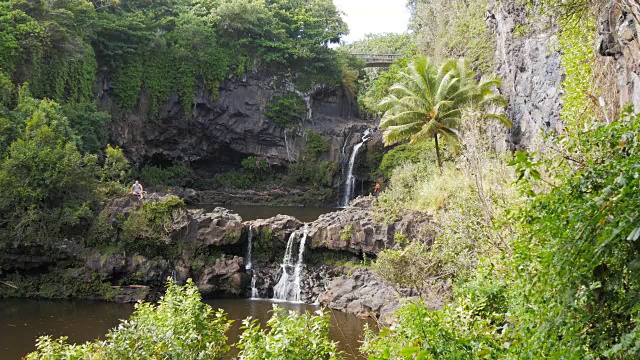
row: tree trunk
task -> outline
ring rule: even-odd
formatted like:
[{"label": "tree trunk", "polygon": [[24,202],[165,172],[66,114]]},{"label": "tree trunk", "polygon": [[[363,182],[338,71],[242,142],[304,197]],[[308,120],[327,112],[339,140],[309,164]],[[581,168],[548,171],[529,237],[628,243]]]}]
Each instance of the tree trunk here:
[{"label": "tree trunk", "polygon": [[437,161],[441,175],[442,175],[442,163],[441,159],[439,146],[438,139],[438,135],[436,132],[434,135],[435,147],[437,159]]}]

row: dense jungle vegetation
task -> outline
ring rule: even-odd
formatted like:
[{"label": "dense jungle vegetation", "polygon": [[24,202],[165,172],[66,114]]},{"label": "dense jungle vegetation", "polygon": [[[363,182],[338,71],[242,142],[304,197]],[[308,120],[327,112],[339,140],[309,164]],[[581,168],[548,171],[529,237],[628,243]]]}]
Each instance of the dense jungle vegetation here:
[{"label": "dense jungle vegetation", "polygon": [[[438,121],[437,112],[428,112],[435,103],[411,94],[421,78],[415,68],[423,65],[418,60],[408,67],[398,63],[400,70],[389,82],[397,84],[379,96],[377,111],[384,111],[381,125],[388,140],[412,140],[400,151],[387,153],[399,162],[385,169],[392,176],[377,205],[382,219],[395,216],[407,208],[426,211],[434,215],[435,242],[426,243],[420,239],[404,239],[397,248],[382,252],[372,267],[381,276],[401,287],[415,288],[422,296],[407,303],[397,314],[397,323],[377,334],[370,332],[362,348],[370,359],[404,358],[408,359],[475,358],[510,359],[628,359],[640,357],[639,298],[640,282],[637,265],[640,258],[640,216],[638,210],[640,118],[629,105],[610,123],[591,98],[610,95],[602,74],[594,53],[595,21],[601,2],[548,0],[528,4],[529,22],[543,15],[552,19],[562,29],[558,41],[565,73],[562,117],[564,131],[547,133],[527,151],[510,155],[493,152],[486,126],[482,126],[482,110],[468,105],[459,116]],[[482,46],[456,47],[456,24],[478,24],[479,39],[484,36],[479,18],[483,1],[461,2],[417,1],[412,4],[418,49],[437,58],[464,55],[480,73],[492,68],[488,55],[492,42],[482,42]],[[433,166],[436,148],[418,140],[448,129],[456,130],[445,147],[442,171]],[[450,299],[440,311],[429,308],[429,299],[439,293]],[[405,116],[410,110],[430,114],[427,121]],[[532,23],[518,24],[519,37],[534,30]],[[447,9],[458,13],[458,17],[447,17]],[[450,31],[446,34],[439,32],[440,26]]]},{"label": "dense jungle vegetation", "polygon": [[[149,104],[148,121],[153,121],[159,108],[173,92],[178,95],[188,119],[197,90],[216,89],[223,79],[259,70],[290,78],[301,92],[316,82],[338,86],[350,80],[358,64],[346,55],[328,48],[328,44],[337,42],[348,30],[332,2],[325,0],[312,1],[288,0],[276,1],[190,0],[11,0],[0,2],[0,168],[0,249],[28,243],[47,246],[63,238],[84,238],[95,219],[101,202],[126,190],[124,186],[136,176],[147,185],[183,185],[195,176],[184,166],[131,168],[121,149],[108,146],[108,123],[112,117],[120,117],[141,103]],[[326,140],[313,133],[306,135],[309,145],[305,160],[293,165],[285,180],[292,184],[308,184],[321,188],[331,186],[332,163],[317,161],[317,154],[324,149]],[[238,187],[249,187],[270,176],[269,168],[258,159],[244,161],[238,172],[219,176],[206,186],[232,184]],[[300,101],[276,101],[267,115],[283,127],[293,127],[301,121]],[[109,113],[102,111],[97,101],[103,89],[101,82],[110,81],[116,102]]]},{"label": "dense jungle vegetation", "polygon": [[[409,35],[373,35],[346,48],[356,51],[402,52],[407,55],[384,72],[368,71],[355,88],[361,108],[373,116],[380,113],[386,143],[402,143],[385,154],[376,169],[389,180],[375,204],[381,222],[413,209],[431,213],[435,241],[398,236],[396,248],[383,251],[371,266],[378,275],[401,288],[412,288],[419,296],[404,303],[392,327],[368,333],[361,350],[371,359],[627,359],[640,358],[640,166],[640,116],[628,105],[609,123],[590,98],[610,91],[599,81],[593,45],[598,0],[534,0],[524,7],[533,23],[539,15],[550,18],[561,30],[558,40],[564,70],[562,132],[547,132],[525,152],[501,153],[494,150],[490,129],[509,124],[492,105],[504,105],[504,100],[489,90],[500,83],[492,77],[494,42],[484,20],[485,0],[410,0],[413,32]],[[326,47],[347,30],[331,1],[186,1],[39,1],[11,0],[0,4],[0,65],[0,232],[0,249],[26,242],[46,246],[56,239],[83,237],[105,195],[119,192],[128,177],[128,164],[120,149],[106,146],[104,126],[110,115],[98,111],[95,101],[97,75],[104,66],[112,69],[122,112],[134,106],[140,94],[156,105],[168,96],[167,89],[176,88],[186,110],[191,106],[197,83],[213,86],[226,77],[260,65],[295,74],[309,73],[297,86],[303,89],[316,76],[339,83],[354,77],[342,67],[341,56]],[[140,304],[132,318],[111,332],[106,340],[77,346],[43,337],[31,359],[150,358],[217,359],[228,350],[224,333],[229,325],[225,317],[202,304],[193,286],[178,287],[169,283],[167,294],[158,305]],[[332,359],[340,356],[327,338],[327,318],[288,315],[276,310],[267,330],[247,321],[238,347],[245,359]],[[293,98],[284,98],[271,108],[274,117],[300,111]],[[266,168],[257,160],[241,164],[249,185]],[[445,297],[447,303],[440,309],[429,308],[430,297]],[[529,23],[519,24],[519,36],[526,36],[534,27]],[[324,147],[320,141],[308,149],[310,155]],[[302,167],[300,176],[314,172]],[[443,90],[432,94],[433,85]]]}]

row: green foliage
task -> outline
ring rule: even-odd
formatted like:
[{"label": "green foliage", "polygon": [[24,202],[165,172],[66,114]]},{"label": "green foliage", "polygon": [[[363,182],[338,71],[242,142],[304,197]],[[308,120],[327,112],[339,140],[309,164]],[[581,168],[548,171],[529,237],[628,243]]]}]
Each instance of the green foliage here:
[{"label": "green foliage", "polygon": [[389,151],[383,156],[380,164],[377,170],[377,172],[389,178],[395,168],[406,163],[410,163],[431,162],[435,161],[435,152],[431,143],[421,142],[422,143],[410,144],[402,144],[395,147]]},{"label": "green foliage", "polygon": [[589,127],[596,120],[594,114],[594,106],[590,98],[593,86],[593,68],[595,60],[595,51],[593,45],[595,38],[595,20],[589,17],[582,17],[576,13],[572,18],[567,18],[559,37],[559,48],[563,52],[562,65],[565,75],[562,84],[564,92],[562,99],[563,108],[561,112],[561,118],[566,125],[573,127],[572,131],[578,131]]},{"label": "green foliage", "polygon": [[340,240],[343,241],[350,242],[352,236],[352,232],[354,231],[353,223],[350,223],[350,224],[340,230]]},{"label": "green foliage", "polygon": [[[113,296],[113,290],[110,282],[104,282],[98,274],[93,273],[85,277],[83,273],[82,279],[77,278],[79,274],[76,269],[64,270],[53,268],[47,273],[34,275],[17,273],[7,273],[3,274],[3,281],[14,285],[16,287],[4,286],[0,289],[0,298],[37,298],[60,299],[88,298],[109,299]],[[53,258],[59,256],[64,259],[64,254],[60,254],[55,251],[49,251],[47,255]]]},{"label": "green foliage", "polygon": [[170,236],[174,226],[182,226],[186,221],[186,212],[184,208],[184,203],[180,198],[173,196],[169,196],[165,201],[159,202],[154,201],[145,203],[139,208],[132,211],[122,225],[122,230],[120,238],[125,249],[133,251],[140,254],[152,256],[166,253],[172,240]]},{"label": "green foliage", "polygon": [[308,157],[304,157],[296,162],[290,164],[288,170],[286,177],[287,182],[292,185],[308,185],[316,187],[330,187],[332,182],[333,176],[337,170],[337,164],[329,161],[319,161]]},{"label": "green foliage", "polygon": [[128,174],[130,170],[130,166],[121,148],[117,145],[115,148],[108,144],[105,153],[105,159],[102,171],[102,181],[116,182],[123,184],[128,181]]},{"label": "green foliage", "polygon": [[210,306],[203,303],[198,289],[190,279],[184,287],[177,286],[170,279],[167,284],[167,291],[157,305],[143,302],[136,304],[136,309],[132,316],[107,334],[106,340],[90,342],[80,345],[71,345],[66,343],[66,336],[54,341],[48,336],[40,337],[37,342],[37,350],[27,355],[26,359],[32,360],[83,359],[123,359],[128,360],[165,358],[178,359],[221,359],[228,349],[226,332],[232,324],[221,311],[214,313]]},{"label": "green foliage", "polygon": [[425,303],[415,300],[403,306],[396,314],[398,318],[394,328],[384,328],[378,335],[369,329],[365,330],[365,341],[361,349],[371,359],[439,359],[443,358],[464,359],[494,359],[507,358],[506,354],[511,344],[500,336],[505,330],[506,311],[503,305],[506,300],[504,284],[498,281],[490,284],[483,278],[481,284],[471,283],[458,290],[453,302],[445,305],[443,309],[436,311],[429,309]]},{"label": "green foliage", "polygon": [[[640,253],[636,243],[640,219],[636,194],[640,185],[636,176],[638,153],[640,146],[640,118],[634,116],[625,121],[598,126],[589,133],[581,135],[579,140],[589,151],[587,161],[579,170],[570,169],[561,176],[562,185],[552,189],[549,193],[537,195],[532,202],[519,216],[523,234],[514,243],[514,265],[521,269],[514,281],[522,293],[517,311],[521,320],[524,353],[534,356],[553,357],[559,354],[581,358],[602,356],[607,349],[632,358],[639,355],[638,351],[628,339],[636,337],[637,301],[640,285],[635,269]],[[539,337],[552,340],[541,345],[533,345]],[[535,315],[528,309],[539,308]]]},{"label": "green foliage", "polygon": [[62,116],[60,107],[56,103],[46,100],[40,101],[24,98],[19,108],[26,118],[26,127],[18,139],[11,144],[6,156],[0,163],[0,217],[2,221],[3,245],[16,242],[50,244],[49,239],[59,237],[62,233],[69,235],[82,230],[82,225],[92,217],[91,207],[95,198],[97,171],[95,156],[83,156],[76,148],[72,131],[66,118]]},{"label": "green foliage", "polygon": [[330,145],[329,141],[323,138],[318,132],[311,130],[306,130],[305,133],[307,149],[307,152],[311,155],[316,157],[323,153],[324,153],[330,150]]},{"label": "green foliage", "polygon": [[358,75],[359,81],[357,88],[358,102],[361,112],[373,114],[377,113],[377,105],[384,97],[388,95],[388,88],[397,81],[397,75],[400,69],[406,66],[410,58],[416,54],[415,37],[413,34],[402,34],[387,33],[383,34],[367,34],[363,40],[358,41],[342,46],[338,49],[345,53],[384,54],[401,54],[406,56],[398,60],[387,69],[373,68],[368,68],[364,69],[364,74]]},{"label": "green foliage", "polygon": [[216,187],[220,187],[246,189],[250,188],[254,189],[263,185],[272,179],[272,174],[270,165],[266,160],[258,158],[254,156],[249,156],[241,161],[241,169],[238,170],[215,174],[213,181]]},{"label": "green foliage", "polygon": [[510,126],[510,122],[504,116],[487,111],[490,106],[506,106],[506,100],[500,95],[493,93],[492,89],[500,84],[499,78],[487,80],[478,83],[475,79],[475,74],[470,70],[469,65],[464,59],[447,61],[439,65],[426,58],[419,58],[409,65],[407,72],[400,72],[400,81],[389,89],[390,94],[380,102],[379,107],[385,111],[380,122],[380,128],[384,130],[384,143],[388,145],[404,141],[418,142],[433,139],[439,167],[442,167],[438,139],[439,135],[456,146],[460,138],[455,130],[461,127],[464,112],[473,109],[477,112],[475,120],[484,119],[500,119],[505,125]]},{"label": "green foliage", "polygon": [[191,169],[180,165],[175,165],[173,166],[164,167],[152,166],[145,166],[140,170],[138,175],[140,182],[146,186],[158,187],[167,186],[185,186],[193,177],[193,173]]},{"label": "green foliage", "polygon": [[76,141],[79,150],[83,153],[99,154],[106,144],[108,135],[108,130],[107,125],[110,120],[110,114],[97,110],[96,105],[92,103],[74,103],[61,106],[61,110],[63,114],[68,120],[71,128],[79,138]]},{"label": "green foliage", "polygon": [[379,74],[368,72],[368,76],[362,81],[361,88],[358,98],[359,105],[361,109],[372,114],[377,114],[380,110],[378,105],[385,97],[389,95],[389,88],[396,83],[400,81],[400,72],[404,70],[408,65],[410,61],[410,58],[401,58],[392,63],[388,70]]},{"label": "green foliage", "polygon": [[243,332],[236,346],[241,349],[239,357],[246,360],[283,359],[315,360],[320,359],[342,359],[337,349],[337,344],[329,339],[329,332],[330,324],[329,317],[319,310],[315,316],[307,313],[299,315],[293,312],[286,314],[284,310],[274,304],[272,317],[267,322],[268,330],[262,329],[256,320],[247,319],[243,321]]},{"label": "green foliage", "polygon": [[279,97],[278,96],[274,97],[266,107],[266,115],[268,119],[274,122],[279,126],[283,128],[295,128],[306,118],[307,112],[306,104],[304,100],[300,95],[293,93],[288,93],[287,95]]},{"label": "green foliage", "polygon": [[146,303],[136,303],[136,310],[129,320],[122,323],[108,334],[106,340],[100,344],[107,358],[120,359],[146,359],[162,357],[180,359],[221,359],[223,355],[230,348],[226,343],[227,338],[225,334],[230,327],[230,323],[221,311],[214,313],[211,307],[201,302],[201,296],[197,288],[190,279],[184,287],[177,286],[169,279],[166,293],[157,305]]},{"label": "green foliage", "polygon": [[489,30],[485,17],[487,6],[486,0],[415,0],[411,2],[412,18],[410,26],[415,32],[419,53],[430,56],[439,61],[449,58],[456,58],[463,57],[470,61],[476,71],[482,74],[489,74],[494,71],[495,37]]}]

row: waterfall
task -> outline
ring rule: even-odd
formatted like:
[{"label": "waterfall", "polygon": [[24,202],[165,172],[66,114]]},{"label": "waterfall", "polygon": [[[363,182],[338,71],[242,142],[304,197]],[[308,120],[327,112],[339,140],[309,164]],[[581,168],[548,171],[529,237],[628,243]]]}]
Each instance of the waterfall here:
[{"label": "waterfall", "polygon": [[339,206],[344,207],[348,206],[350,200],[353,194],[355,183],[355,178],[353,175],[353,169],[354,165],[358,152],[362,146],[369,138],[369,130],[367,129],[362,137],[360,142],[354,145],[350,158],[345,179],[343,196],[339,205]]},{"label": "waterfall", "polygon": [[251,270],[252,274],[251,283],[251,298],[254,299],[259,298],[258,290],[255,286],[256,282],[256,274],[252,267],[252,239],[253,235],[252,226],[250,225],[249,227],[248,240],[245,270]]},{"label": "waterfall", "polygon": [[281,263],[282,274],[279,281],[274,288],[274,299],[281,300],[288,300],[288,296],[291,274],[291,267],[295,265],[292,264],[292,260],[293,246],[298,232],[293,232],[290,236],[287,244],[282,264]]},{"label": "waterfall", "polygon": [[297,302],[301,302],[301,273],[303,264],[303,256],[305,248],[305,243],[307,238],[308,230],[306,224],[305,225],[302,237],[299,248],[298,256],[298,260],[295,266],[294,273],[294,299],[293,301]]},{"label": "waterfall", "polygon": [[282,270],[282,274],[278,283],[274,288],[274,299],[285,301],[301,302],[301,278],[302,268],[304,264],[303,257],[308,230],[306,224],[299,244],[298,251],[298,257],[294,264],[294,247],[296,240],[299,236],[299,231],[293,232],[289,238],[281,266]]}]

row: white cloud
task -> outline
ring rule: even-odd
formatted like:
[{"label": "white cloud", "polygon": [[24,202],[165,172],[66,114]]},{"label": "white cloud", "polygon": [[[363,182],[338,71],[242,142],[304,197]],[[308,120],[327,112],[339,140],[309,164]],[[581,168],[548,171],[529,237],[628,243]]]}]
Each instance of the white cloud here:
[{"label": "white cloud", "polygon": [[382,33],[387,32],[402,33],[406,31],[410,15],[406,5],[406,0],[334,0],[334,3],[338,9],[346,13],[343,18],[349,26],[350,30],[350,34],[342,39],[347,43],[362,39],[366,33]]}]

